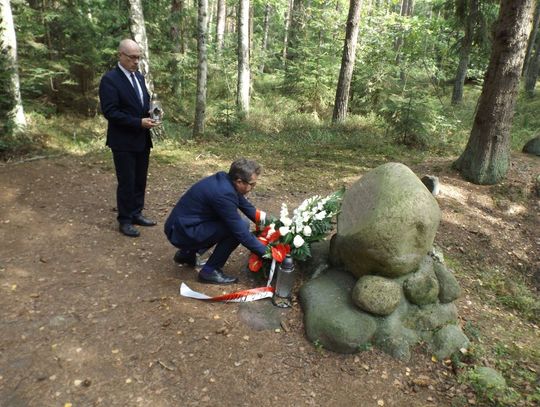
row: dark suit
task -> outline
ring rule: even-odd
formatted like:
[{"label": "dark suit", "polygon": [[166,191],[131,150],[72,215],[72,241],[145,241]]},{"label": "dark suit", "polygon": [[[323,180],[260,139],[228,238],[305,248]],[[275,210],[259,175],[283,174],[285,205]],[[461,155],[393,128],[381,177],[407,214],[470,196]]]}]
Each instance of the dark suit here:
[{"label": "dark suit", "polygon": [[118,66],[116,68],[106,73],[101,80],[99,90],[101,109],[108,122],[106,145],[112,149],[118,183],[117,194],[118,221],[122,224],[131,223],[133,217],[140,214],[144,206],[144,201],[150,150],[152,143],[149,129],[143,128],[141,124],[141,119],[148,116],[150,97],[142,75],[136,71],[135,75],[140,85],[144,104],[140,101],[132,84]]},{"label": "dark suit", "polygon": [[218,244],[206,264],[211,269],[222,268],[230,255],[239,244],[260,255],[265,253],[266,247],[256,239],[249,229],[249,222],[239,214],[239,210],[255,223],[257,209],[241,194],[237,192],[228,174],[224,172],[219,172],[194,184],[179,200],[166,221],[164,228],[165,233],[169,241],[176,247],[189,250],[206,249],[216,244]]}]

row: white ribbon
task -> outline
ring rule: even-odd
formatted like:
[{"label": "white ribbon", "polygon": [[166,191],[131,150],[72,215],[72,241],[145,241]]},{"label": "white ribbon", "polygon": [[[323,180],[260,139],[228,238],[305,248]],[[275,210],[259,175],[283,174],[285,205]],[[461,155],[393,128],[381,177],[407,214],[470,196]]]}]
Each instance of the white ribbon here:
[{"label": "white ribbon", "polygon": [[272,261],[269,273],[269,277],[267,282],[266,287],[268,287],[270,286],[274,275],[276,264],[276,260],[274,259],[272,259]]}]

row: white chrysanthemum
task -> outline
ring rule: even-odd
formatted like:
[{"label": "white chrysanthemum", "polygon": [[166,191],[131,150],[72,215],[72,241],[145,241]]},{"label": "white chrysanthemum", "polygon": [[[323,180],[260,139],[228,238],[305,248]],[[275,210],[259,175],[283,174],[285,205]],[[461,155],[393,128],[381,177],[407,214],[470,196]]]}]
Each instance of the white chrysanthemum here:
[{"label": "white chrysanthemum", "polygon": [[311,226],[307,225],[303,228],[302,232],[304,236],[311,236],[312,232]]},{"label": "white chrysanthemum", "polygon": [[297,248],[301,247],[305,242],[301,235],[296,235],[293,240],[293,245]]},{"label": "white chrysanthemum", "polygon": [[315,215],[314,218],[317,220],[322,220],[326,218],[327,216],[326,210],[325,212],[324,210],[320,212]]},{"label": "white chrysanthemum", "polygon": [[279,229],[280,235],[283,236],[284,236],[289,233],[290,229],[288,226],[281,226]]},{"label": "white chrysanthemum", "polygon": [[290,226],[292,223],[292,219],[291,219],[287,217],[284,217],[280,219],[281,223],[285,226]]}]

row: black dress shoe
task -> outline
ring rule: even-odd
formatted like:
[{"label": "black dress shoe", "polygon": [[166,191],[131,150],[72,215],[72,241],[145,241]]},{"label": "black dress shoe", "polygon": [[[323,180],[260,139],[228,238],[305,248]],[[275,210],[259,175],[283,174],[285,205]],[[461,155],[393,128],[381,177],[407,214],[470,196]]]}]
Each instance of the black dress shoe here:
[{"label": "black dress shoe", "polygon": [[226,275],[223,271],[219,269],[214,269],[216,270],[208,271],[206,270],[199,272],[198,278],[200,282],[210,284],[219,284],[223,285],[237,283],[238,279],[234,277]]},{"label": "black dress shoe", "polygon": [[120,224],[119,227],[120,232],[125,235],[131,237],[137,237],[141,234],[140,233],[132,224]]},{"label": "black dress shoe", "polygon": [[176,251],[174,258],[174,262],[178,263],[179,264],[186,264],[190,266],[195,267],[197,264],[197,260],[195,251],[189,254],[182,253],[181,249]]},{"label": "black dress shoe", "polygon": [[140,214],[133,217],[132,222],[134,224],[142,226],[154,226],[158,223],[157,222],[147,218]]}]

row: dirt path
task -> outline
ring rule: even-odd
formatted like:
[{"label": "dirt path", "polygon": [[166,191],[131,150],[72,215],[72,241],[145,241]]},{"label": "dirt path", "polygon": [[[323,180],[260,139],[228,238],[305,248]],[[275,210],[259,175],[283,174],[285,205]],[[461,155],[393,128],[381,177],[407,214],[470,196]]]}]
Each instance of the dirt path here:
[{"label": "dirt path", "polygon": [[[178,196],[201,172],[180,179],[177,168],[152,164],[146,213],[160,222],[158,227],[142,229],[141,238],[131,240],[118,233],[113,210],[115,181],[110,163],[95,157],[62,157],[0,167],[0,306],[3,312],[0,324],[0,405],[9,407],[38,406],[152,406],[209,405],[232,406],[308,405],[329,406],[451,406],[453,400],[475,400],[468,389],[457,384],[451,369],[419,352],[410,363],[396,361],[374,349],[357,355],[338,355],[316,348],[304,338],[300,305],[282,313],[283,328],[258,332],[240,320],[238,304],[209,304],[179,297],[178,289],[182,280],[192,288],[216,295],[224,289],[197,283],[195,270],[172,263],[174,251],[163,236],[162,224]],[[444,216],[437,241],[446,251],[470,256],[471,263],[486,261],[481,251],[488,247],[499,247],[505,252],[489,261],[522,263],[521,269],[538,267],[538,219],[524,214],[513,215],[509,207],[507,218],[499,217],[501,209],[492,209],[493,222],[473,222],[470,217],[486,210],[481,187],[471,187],[444,171],[439,174],[446,187],[440,201]],[[225,270],[240,277],[240,283],[225,291],[253,287],[253,280],[242,270],[247,258],[246,250],[238,250]],[[458,305],[465,318],[480,318],[474,296],[470,292]],[[278,212],[280,202],[274,202],[267,193],[251,198],[259,206]],[[538,161],[526,159],[523,165],[538,166]],[[287,202],[295,205],[303,198],[295,196]],[[504,246],[511,240],[512,248]],[[418,168],[427,173],[430,168]]]}]

